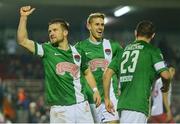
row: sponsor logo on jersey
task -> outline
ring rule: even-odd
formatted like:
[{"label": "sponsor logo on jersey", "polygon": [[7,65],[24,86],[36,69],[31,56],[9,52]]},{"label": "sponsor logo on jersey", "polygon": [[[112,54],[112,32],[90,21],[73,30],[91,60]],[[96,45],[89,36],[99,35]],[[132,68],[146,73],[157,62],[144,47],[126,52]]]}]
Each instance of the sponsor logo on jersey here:
[{"label": "sponsor logo on jersey", "polygon": [[111,50],[109,49],[105,49],[105,53],[108,55],[112,54],[111,53]]},{"label": "sponsor logo on jersey", "polygon": [[86,56],[87,55],[91,53],[93,52],[85,52]]},{"label": "sponsor logo on jersey", "polygon": [[74,55],[74,59],[78,62],[80,61],[80,57],[77,53],[77,55]]},{"label": "sponsor logo on jersey", "polygon": [[128,82],[132,81],[133,77],[132,75],[128,75],[126,76],[120,76],[120,82]]},{"label": "sponsor logo on jersey", "polygon": [[108,60],[104,59],[94,59],[90,61],[89,64],[90,68],[92,71],[96,71],[98,67],[99,68],[100,68],[104,71],[108,65],[109,64]]},{"label": "sponsor logo on jersey", "polygon": [[56,66],[56,73],[59,75],[63,75],[66,73],[64,72],[68,72],[75,78],[79,78],[78,75],[79,70],[79,66],[78,66],[75,64],[67,62],[60,62],[62,63],[58,63]]}]

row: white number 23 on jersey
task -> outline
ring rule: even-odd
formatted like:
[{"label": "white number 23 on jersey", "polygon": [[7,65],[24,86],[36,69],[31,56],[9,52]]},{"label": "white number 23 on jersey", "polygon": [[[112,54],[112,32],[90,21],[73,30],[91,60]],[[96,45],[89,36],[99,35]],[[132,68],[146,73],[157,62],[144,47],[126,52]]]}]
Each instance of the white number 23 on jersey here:
[{"label": "white number 23 on jersey", "polygon": [[[123,73],[127,73],[127,71],[131,73],[133,73],[135,71],[137,62],[139,55],[139,50],[136,50],[132,51],[125,51],[122,56],[123,59],[121,63],[121,71],[122,75]],[[128,62],[131,61],[128,67],[125,68],[125,64]],[[132,60],[129,60],[130,59]]]}]

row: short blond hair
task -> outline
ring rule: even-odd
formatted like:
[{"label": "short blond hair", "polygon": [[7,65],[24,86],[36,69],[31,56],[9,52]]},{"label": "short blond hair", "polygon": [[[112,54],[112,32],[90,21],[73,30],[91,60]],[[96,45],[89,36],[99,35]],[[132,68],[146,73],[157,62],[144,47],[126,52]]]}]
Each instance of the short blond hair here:
[{"label": "short blond hair", "polygon": [[98,12],[96,13],[91,13],[87,19],[87,23],[91,23],[92,19],[95,18],[102,18],[104,21],[105,15],[106,14]]}]

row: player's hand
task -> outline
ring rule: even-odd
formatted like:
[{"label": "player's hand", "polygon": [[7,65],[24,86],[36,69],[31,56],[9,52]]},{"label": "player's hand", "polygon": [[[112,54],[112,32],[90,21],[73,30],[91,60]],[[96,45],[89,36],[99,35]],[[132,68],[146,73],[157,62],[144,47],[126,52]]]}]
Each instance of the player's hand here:
[{"label": "player's hand", "polygon": [[97,108],[101,103],[101,97],[98,90],[94,92],[93,97],[94,101],[96,105]]},{"label": "player's hand", "polygon": [[28,16],[36,9],[31,7],[31,6],[24,6],[20,8],[20,15],[23,16]]},{"label": "player's hand", "polygon": [[114,113],[115,111],[114,106],[110,99],[104,99],[106,110],[110,113]]}]

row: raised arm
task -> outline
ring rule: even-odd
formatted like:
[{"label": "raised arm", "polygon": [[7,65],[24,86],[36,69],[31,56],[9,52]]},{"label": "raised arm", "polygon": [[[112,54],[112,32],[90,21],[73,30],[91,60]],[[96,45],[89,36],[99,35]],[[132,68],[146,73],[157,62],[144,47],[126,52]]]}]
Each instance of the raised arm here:
[{"label": "raised arm", "polygon": [[92,73],[90,69],[91,68],[89,68],[85,70],[85,77],[88,83],[93,90],[94,94],[93,95],[94,100],[96,104],[96,108],[97,107],[101,104],[101,98],[98,90],[96,84],[96,82]]},{"label": "raised arm", "polygon": [[27,19],[30,14],[32,14],[32,13],[35,9],[36,8],[31,8],[31,6],[24,6],[20,8],[20,19],[18,28],[17,33],[17,40],[18,44],[24,47],[30,51],[30,52],[34,53],[35,51],[35,46],[33,41],[28,38],[27,27],[26,28],[27,24]]}]

